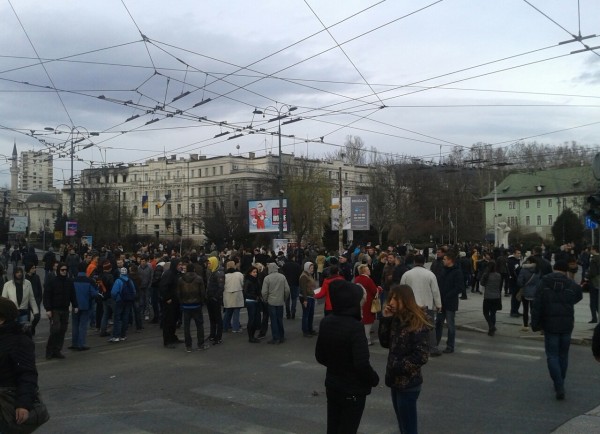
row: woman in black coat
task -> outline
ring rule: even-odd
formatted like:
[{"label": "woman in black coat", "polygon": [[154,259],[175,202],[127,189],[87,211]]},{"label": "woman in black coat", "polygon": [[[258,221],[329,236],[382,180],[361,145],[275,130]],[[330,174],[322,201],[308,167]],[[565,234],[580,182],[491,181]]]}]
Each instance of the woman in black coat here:
[{"label": "woman in black coat", "polygon": [[[14,303],[8,299],[0,297],[0,388],[15,388],[16,392],[15,411],[15,417],[17,424],[22,424],[27,420],[35,399],[38,387],[37,382],[38,376],[35,364],[35,349],[31,338],[24,333],[22,326],[17,321],[18,311]],[[4,421],[0,419],[0,431],[5,432]]]}]

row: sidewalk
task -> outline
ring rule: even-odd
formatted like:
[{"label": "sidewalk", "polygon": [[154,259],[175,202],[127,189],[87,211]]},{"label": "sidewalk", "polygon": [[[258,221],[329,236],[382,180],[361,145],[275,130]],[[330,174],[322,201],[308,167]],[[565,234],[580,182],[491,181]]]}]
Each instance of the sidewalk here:
[{"label": "sidewalk", "polygon": [[[472,293],[468,289],[467,294],[468,300],[460,300],[459,309],[456,315],[456,325],[457,329],[483,333],[488,333],[487,325],[482,312],[483,294]],[[516,318],[510,317],[510,297],[502,297],[503,310],[497,313],[496,335],[512,337],[516,339],[533,339],[543,342],[543,336],[538,332],[521,332],[522,318]],[[572,336],[572,344],[591,346],[591,340],[596,324],[588,324],[591,317],[589,305],[589,293],[583,292],[583,298],[575,307],[575,324]],[[552,432],[558,434],[565,434],[589,432],[600,432],[600,406],[572,419]],[[593,357],[590,348],[589,357]]]}]

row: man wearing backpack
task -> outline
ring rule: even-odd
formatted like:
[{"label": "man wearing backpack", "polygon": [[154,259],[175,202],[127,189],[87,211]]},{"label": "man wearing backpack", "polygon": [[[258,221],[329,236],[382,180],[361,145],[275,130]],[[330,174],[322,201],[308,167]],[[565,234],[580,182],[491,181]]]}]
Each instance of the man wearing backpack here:
[{"label": "man wearing backpack", "polygon": [[532,308],[532,319],[531,324],[534,331],[543,330],[544,336],[548,370],[553,381],[557,399],[562,401],[565,397],[564,382],[568,364],[568,355],[574,322],[574,305],[582,299],[582,288],[567,277],[568,265],[566,261],[560,260],[554,263],[554,272],[543,276],[536,292]]},{"label": "man wearing backpack", "polygon": [[129,324],[129,318],[135,298],[136,291],[134,283],[127,275],[127,269],[124,267],[120,269],[120,275],[114,282],[111,292],[111,296],[114,300],[115,304],[114,321],[111,340],[110,338],[109,342],[114,343],[127,340],[127,331]]}]

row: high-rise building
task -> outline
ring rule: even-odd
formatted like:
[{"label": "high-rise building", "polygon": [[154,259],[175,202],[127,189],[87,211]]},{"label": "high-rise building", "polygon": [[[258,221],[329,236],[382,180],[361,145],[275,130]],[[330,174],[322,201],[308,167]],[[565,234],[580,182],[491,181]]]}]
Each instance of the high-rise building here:
[{"label": "high-rise building", "polygon": [[20,186],[20,190],[34,192],[53,192],[53,160],[51,154],[37,151],[23,151],[21,154],[21,162],[19,176]]}]

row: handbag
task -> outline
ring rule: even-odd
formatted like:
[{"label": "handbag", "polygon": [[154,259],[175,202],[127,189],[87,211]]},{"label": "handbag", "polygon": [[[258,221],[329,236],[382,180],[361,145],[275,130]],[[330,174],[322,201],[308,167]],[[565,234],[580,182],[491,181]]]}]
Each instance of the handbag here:
[{"label": "handbag", "polygon": [[380,300],[378,296],[377,296],[375,297],[374,297],[371,303],[371,307],[370,309],[371,313],[377,313],[381,312],[381,304]]},{"label": "handbag", "polygon": [[37,392],[32,408],[29,411],[29,416],[27,420],[20,425],[16,423],[15,416],[16,389],[11,387],[0,388],[0,431],[4,434],[28,434],[33,432],[42,425],[48,421],[50,417],[46,406],[42,401],[39,392]]}]

